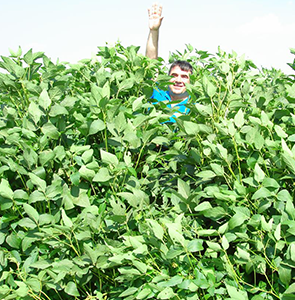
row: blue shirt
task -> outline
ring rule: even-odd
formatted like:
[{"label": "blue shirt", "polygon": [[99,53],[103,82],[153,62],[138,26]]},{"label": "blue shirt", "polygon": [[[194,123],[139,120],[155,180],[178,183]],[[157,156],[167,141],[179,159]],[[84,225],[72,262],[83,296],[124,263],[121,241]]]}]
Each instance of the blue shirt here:
[{"label": "blue shirt", "polygon": [[[157,100],[155,103],[163,101],[168,101],[167,107],[170,108],[172,108],[171,102],[171,98],[169,92],[170,91],[164,91],[159,89],[155,89],[154,88],[153,93],[151,98]],[[169,122],[171,122],[176,123],[175,118],[182,114],[186,114],[189,112],[189,108],[188,108],[184,105],[188,103],[188,99],[189,97],[186,98],[179,103],[175,104],[173,107],[177,108],[177,112],[176,112],[170,117]]]}]

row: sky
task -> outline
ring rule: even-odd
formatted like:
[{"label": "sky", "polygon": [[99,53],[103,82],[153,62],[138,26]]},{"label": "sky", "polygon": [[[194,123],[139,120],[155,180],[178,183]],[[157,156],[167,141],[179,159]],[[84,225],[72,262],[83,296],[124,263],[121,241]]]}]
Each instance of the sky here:
[{"label": "sky", "polygon": [[[82,59],[94,57],[98,50],[98,46],[112,45],[119,41],[126,47],[131,45],[140,46],[139,53],[144,54],[148,33],[148,15],[147,10],[154,1],[143,0],[12,0],[0,0],[1,9],[0,26],[0,56],[10,56],[9,49],[16,51],[20,45],[24,53],[32,48],[33,52],[42,51],[54,62],[58,61],[75,63]],[[183,52],[186,44],[192,45],[195,49],[206,51],[212,54],[218,53],[218,47],[230,54],[233,50],[239,56],[245,55],[246,58],[251,60],[259,67],[280,69],[289,75],[295,72],[286,64],[294,62],[295,56],[290,53],[290,48],[295,48],[295,0],[184,0],[180,1],[168,0],[157,1],[163,5],[163,14],[164,18],[160,30],[159,55],[168,62],[169,53],[177,51]]]}]

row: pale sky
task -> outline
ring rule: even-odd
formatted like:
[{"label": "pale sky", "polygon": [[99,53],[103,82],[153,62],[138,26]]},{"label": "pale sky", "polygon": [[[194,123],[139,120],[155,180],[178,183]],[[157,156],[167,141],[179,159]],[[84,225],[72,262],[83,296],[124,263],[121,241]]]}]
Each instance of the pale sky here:
[{"label": "pale sky", "polygon": [[[33,47],[33,52],[42,51],[55,62],[57,60],[74,63],[85,58],[90,58],[97,53],[97,46],[111,45],[120,40],[125,47],[132,45],[140,46],[140,53],[144,54],[148,31],[148,17],[147,10],[154,1],[144,0],[46,0],[0,0],[1,8],[0,28],[1,32],[0,45],[0,55],[9,56],[9,48],[16,51],[20,45],[24,53]],[[184,0],[180,1],[168,0],[157,1],[163,5],[163,13],[164,19],[160,30],[159,55],[167,61],[169,53],[178,50],[182,52],[186,44],[191,44],[194,48],[214,54],[218,51],[218,47],[227,52],[235,51],[239,56],[244,55],[259,67],[280,69],[289,74],[295,73],[287,64],[293,62],[295,56],[290,53],[290,48],[295,48],[295,0]]]}]

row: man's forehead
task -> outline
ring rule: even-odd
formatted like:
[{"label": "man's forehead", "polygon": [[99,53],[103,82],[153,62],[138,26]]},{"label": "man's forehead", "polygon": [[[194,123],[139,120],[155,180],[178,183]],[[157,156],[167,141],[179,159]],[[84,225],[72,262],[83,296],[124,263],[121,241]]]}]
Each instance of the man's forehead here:
[{"label": "man's forehead", "polygon": [[183,74],[191,74],[190,70],[182,70],[179,66],[175,66],[171,69],[170,74],[174,73]]}]

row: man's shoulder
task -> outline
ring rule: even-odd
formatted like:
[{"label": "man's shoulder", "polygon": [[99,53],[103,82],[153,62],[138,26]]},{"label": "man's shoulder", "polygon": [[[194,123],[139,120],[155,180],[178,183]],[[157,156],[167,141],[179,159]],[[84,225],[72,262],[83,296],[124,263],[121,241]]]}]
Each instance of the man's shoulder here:
[{"label": "man's shoulder", "polygon": [[160,90],[162,89],[155,88],[153,91],[153,93],[151,98],[159,101],[163,101],[168,100],[170,101],[171,99],[169,94],[168,91]]}]

